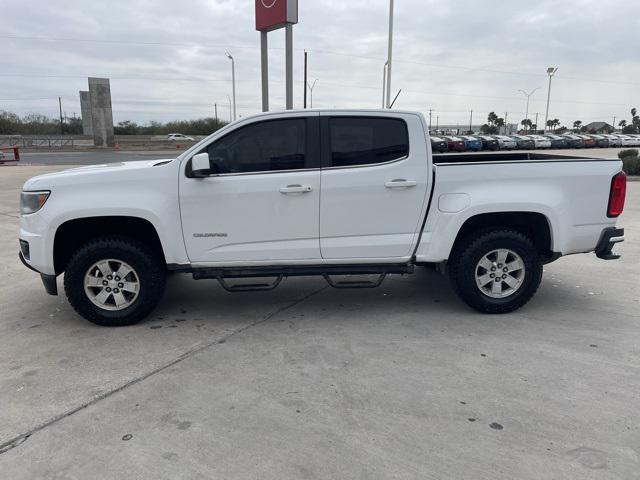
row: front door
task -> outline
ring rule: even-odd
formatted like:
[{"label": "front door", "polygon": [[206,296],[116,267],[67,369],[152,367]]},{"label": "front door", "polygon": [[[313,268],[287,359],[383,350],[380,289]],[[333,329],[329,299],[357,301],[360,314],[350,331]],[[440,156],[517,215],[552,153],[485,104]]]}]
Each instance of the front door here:
[{"label": "front door", "polygon": [[187,165],[180,182],[180,203],[183,231],[188,257],[192,263],[218,262],[223,263],[243,262],[276,263],[300,260],[316,260],[320,258],[319,230],[320,173],[318,151],[318,117],[307,114],[279,119],[256,121],[239,127],[217,139],[200,151],[208,153],[211,167],[210,176],[203,178],[189,178],[190,166]]},{"label": "front door", "polygon": [[321,117],[323,150],[322,190],[320,214],[320,239],[322,258],[327,259],[386,259],[404,261],[412,254],[425,211],[430,180],[425,132],[418,117],[411,114],[389,114],[382,116],[357,116],[326,114]]}]

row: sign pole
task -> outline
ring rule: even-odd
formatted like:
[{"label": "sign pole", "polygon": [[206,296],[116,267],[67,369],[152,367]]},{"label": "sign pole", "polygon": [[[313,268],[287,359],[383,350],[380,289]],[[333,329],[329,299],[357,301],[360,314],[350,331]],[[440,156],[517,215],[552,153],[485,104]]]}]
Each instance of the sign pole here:
[{"label": "sign pole", "polygon": [[293,107],[293,25],[288,22],[285,27],[286,44],[285,48],[286,62],[286,109],[290,111]]},{"label": "sign pole", "polygon": [[[307,52],[305,49],[304,54],[304,84],[303,82],[304,88],[304,93],[303,108],[306,109],[307,107]],[[615,122],[615,116],[614,118],[614,124]]]},{"label": "sign pole", "polygon": [[260,32],[261,38],[261,70],[262,92],[262,112],[269,112],[269,99],[268,76],[268,34],[265,30]]}]

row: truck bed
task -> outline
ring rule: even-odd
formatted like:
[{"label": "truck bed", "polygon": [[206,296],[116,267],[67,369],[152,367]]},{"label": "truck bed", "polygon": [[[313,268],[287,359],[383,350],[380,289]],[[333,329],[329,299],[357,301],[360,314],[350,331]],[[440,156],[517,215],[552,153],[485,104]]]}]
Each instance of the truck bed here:
[{"label": "truck bed", "polygon": [[476,152],[478,153],[444,154],[433,154],[433,163],[437,165],[468,163],[499,163],[528,162],[539,163],[560,161],[564,162],[607,161],[615,162],[620,160],[616,158],[608,159],[603,158],[585,157],[579,155],[577,151],[575,155],[562,155],[546,153],[512,152]]}]

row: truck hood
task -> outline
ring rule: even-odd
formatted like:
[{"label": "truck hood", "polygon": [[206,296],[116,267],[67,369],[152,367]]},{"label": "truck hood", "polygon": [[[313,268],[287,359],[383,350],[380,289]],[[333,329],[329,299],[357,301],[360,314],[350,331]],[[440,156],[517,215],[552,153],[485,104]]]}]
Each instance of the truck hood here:
[{"label": "truck hood", "polygon": [[85,181],[91,181],[116,179],[124,175],[139,173],[139,171],[161,166],[170,162],[175,159],[157,159],[151,160],[133,161],[84,166],[36,176],[31,178],[24,183],[23,190],[46,190],[61,184],[66,184],[71,182],[75,183]]}]

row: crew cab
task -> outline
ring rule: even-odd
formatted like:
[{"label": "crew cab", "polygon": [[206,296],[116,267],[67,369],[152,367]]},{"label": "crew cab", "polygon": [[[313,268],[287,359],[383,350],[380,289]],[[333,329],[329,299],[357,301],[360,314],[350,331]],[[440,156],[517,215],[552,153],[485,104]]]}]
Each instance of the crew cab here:
[{"label": "crew cab", "polygon": [[40,274],[47,293],[57,294],[57,276],[64,274],[64,290],[75,311],[96,324],[114,326],[136,323],[148,315],[162,296],[168,271],[190,273],[196,279],[215,279],[230,292],[274,289],[285,277],[321,275],[335,288],[365,288],[378,286],[388,274],[410,274],[418,266],[433,266],[450,277],[453,287],[466,303],[480,312],[505,314],[529,302],[541,282],[543,265],[565,255],[592,252],[606,261],[617,258],[611,247],[624,240],[624,230],[615,226],[624,206],[626,182],[620,161],[524,153],[432,154],[426,122],[420,113],[384,110],[308,110],[261,114],[229,124],[174,159],[129,162],[81,167],[35,177],[25,182],[21,198],[20,259]]}]

